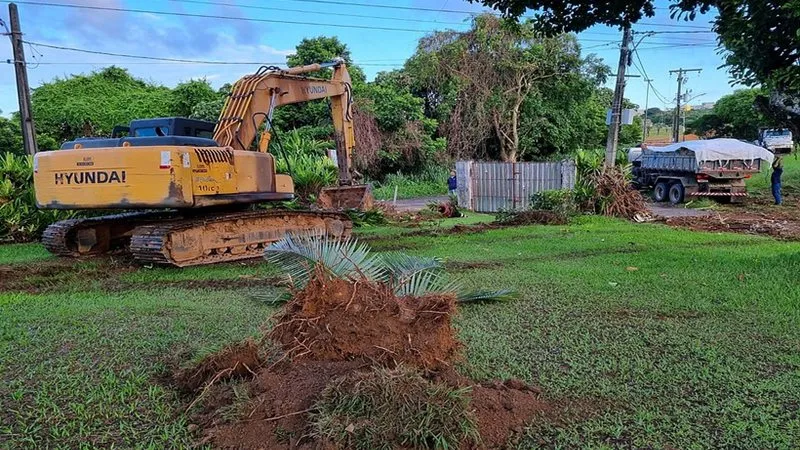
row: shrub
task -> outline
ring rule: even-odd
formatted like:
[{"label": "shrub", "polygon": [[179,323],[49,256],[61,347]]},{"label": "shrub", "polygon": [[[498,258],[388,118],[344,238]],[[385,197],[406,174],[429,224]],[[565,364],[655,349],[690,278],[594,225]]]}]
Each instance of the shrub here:
[{"label": "shrub", "polygon": [[306,201],[310,201],[317,197],[322,188],[337,184],[338,173],[337,169],[333,162],[327,157],[318,156],[302,153],[288,153],[285,158],[282,155],[276,159],[276,168],[278,173],[289,174],[292,176],[295,186],[295,191],[297,196]]},{"label": "shrub", "polygon": [[28,156],[18,156],[11,153],[0,154],[0,240],[7,240],[21,242],[32,240],[40,237],[45,228],[54,222],[76,216],[75,212],[58,210],[41,210],[36,205],[33,183],[33,173],[32,158]]},{"label": "shrub", "polygon": [[398,198],[404,199],[445,195],[447,192],[447,179],[449,176],[449,171],[446,166],[428,166],[418,173],[413,175],[400,173],[392,174],[387,175],[382,182],[375,182],[374,194],[377,199],[388,200],[393,198],[395,187],[398,188]]},{"label": "shrub", "polygon": [[294,130],[288,133],[281,133],[277,140],[274,136],[270,143],[275,142],[279,139],[281,144],[288,155],[314,155],[322,157],[327,156],[327,150],[335,148],[335,144],[331,141],[319,139],[315,138],[303,133],[299,130]]},{"label": "shrub", "polygon": [[530,209],[534,210],[551,211],[568,217],[577,213],[579,209],[575,199],[575,193],[571,190],[547,190],[534,193],[531,197]]}]

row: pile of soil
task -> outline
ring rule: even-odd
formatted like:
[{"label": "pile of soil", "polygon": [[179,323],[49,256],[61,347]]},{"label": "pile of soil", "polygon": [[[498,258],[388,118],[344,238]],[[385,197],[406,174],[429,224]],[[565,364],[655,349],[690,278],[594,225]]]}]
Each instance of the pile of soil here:
[{"label": "pile of soil", "polygon": [[[534,419],[555,413],[556,408],[541,397],[539,390],[519,381],[476,383],[458,374],[452,366],[459,358],[461,345],[451,321],[457,310],[454,296],[398,297],[384,285],[365,281],[356,282],[329,278],[318,273],[303,289],[292,293],[293,297],[273,319],[274,325],[265,337],[275,354],[265,363],[259,355],[259,348],[251,341],[235,345],[205,359],[195,367],[177,372],[174,381],[183,389],[193,393],[188,398],[195,404],[192,428],[199,428],[203,444],[226,448],[300,449],[337,448],[314,433],[315,408],[327,387],[342,380],[359,379],[355,374],[370,372],[376,368],[411,368],[431,382],[444,383],[454,389],[470,388],[469,408],[463,411],[473,418],[481,438],[479,445],[464,441],[461,448],[503,448]],[[235,383],[221,383],[227,379],[241,379],[233,394]],[[368,419],[352,426],[368,426]],[[241,395],[242,385],[246,389],[245,401]],[[265,344],[260,350],[262,354],[270,347]],[[401,392],[396,400],[405,401]]]},{"label": "pile of soil", "polygon": [[455,311],[455,295],[435,295],[399,298],[385,285],[368,282],[352,282],[340,279],[327,279],[323,276],[317,276],[302,290],[296,293],[276,318],[276,324],[269,336],[272,341],[278,343],[287,356],[295,360],[304,359],[339,361],[362,357],[384,364],[404,363],[425,369],[435,369],[448,366],[458,352],[460,346],[450,320]]}]

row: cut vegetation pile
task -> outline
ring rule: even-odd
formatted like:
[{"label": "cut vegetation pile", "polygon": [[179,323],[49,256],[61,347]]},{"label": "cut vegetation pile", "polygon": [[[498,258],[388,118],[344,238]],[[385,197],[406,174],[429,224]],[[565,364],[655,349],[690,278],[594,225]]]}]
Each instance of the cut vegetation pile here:
[{"label": "cut vegetation pile", "polygon": [[593,177],[594,191],[592,199],[596,212],[604,215],[632,219],[638,214],[646,212],[647,206],[642,195],[636,190],[631,187],[630,182],[624,171],[616,166],[596,173]]},{"label": "cut vegetation pile", "polygon": [[[181,387],[193,393],[194,420],[202,427],[203,443],[226,448],[503,448],[536,416],[552,410],[536,390],[516,380],[479,385],[459,375],[452,365],[459,360],[461,345],[451,322],[457,311],[457,302],[503,298],[508,292],[463,293],[456,282],[444,279],[439,261],[396,254],[385,257],[370,256],[364,245],[324,243],[314,250],[289,239],[278,244],[271,261],[281,260],[300,287],[291,290],[291,299],[275,316],[259,352],[252,341],[230,347],[203,359],[197,366],[180,371],[175,378]],[[224,382],[235,377],[242,382]],[[301,261],[308,263],[303,271]]]}]

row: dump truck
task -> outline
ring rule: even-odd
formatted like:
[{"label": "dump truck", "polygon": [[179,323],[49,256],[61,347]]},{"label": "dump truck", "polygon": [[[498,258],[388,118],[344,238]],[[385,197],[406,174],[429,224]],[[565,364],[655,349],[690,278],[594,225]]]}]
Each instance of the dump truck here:
[{"label": "dump truck", "polygon": [[[61,256],[97,255],[119,248],[127,249],[140,263],[184,267],[260,257],[267,246],[289,234],[300,233],[344,238],[350,235],[352,221],[341,209],[369,209],[372,202],[369,186],[354,183],[352,153],[355,144],[352,108],[353,102],[351,81],[344,60],[338,60],[287,69],[265,66],[235,83],[215,125],[181,118],[164,118],[135,121],[125,130],[114,130],[128,136],[105,138],[85,138],[63,143],[61,150],[36,153],[34,160],[34,186],[38,206],[43,209],[118,210],[117,214],[61,221],[50,225],[43,234],[43,244],[51,253]],[[276,172],[275,158],[269,151],[273,114],[276,107],[322,99],[330,100],[338,160],[339,186],[325,189],[320,196],[329,209],[306,210],[254,209],[249,207],[256,203],[285,201],[295,197],[292,177]],[[330,80],[305,76],[327,68],[334,69]]]},{"label": "dump truck", "polygon": [[640,189],[653,189],[653,199],[657,202],[683,203],[687,197],[709,197],[725,202],[738,202],[747,196],[745,180],[758,173],[772,163],[775,157],[772,153],[761,147],[734,139],[711,139],[705,140],[681,142],[662,147],[646,147],[629,151],[629,160],[633,167],[632,171],[635,185]]}]

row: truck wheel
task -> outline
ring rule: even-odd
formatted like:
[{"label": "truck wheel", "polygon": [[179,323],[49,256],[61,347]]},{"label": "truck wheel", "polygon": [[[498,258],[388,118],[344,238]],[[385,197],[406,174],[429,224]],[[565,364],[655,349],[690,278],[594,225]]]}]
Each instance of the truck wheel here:
[{"label": "truck wheel", "polygon": [[653,192],[653,197],[655,202],[663,202],[667,200],[669,189],[669,185],[664,181],[659,181],[655,186]]},{"label": "truck wheel", "polygon": [[673,204],[678,204],[683,202],[685,194],[685,189],[682,183],[678,182],[669,187],[669,201]]}]

